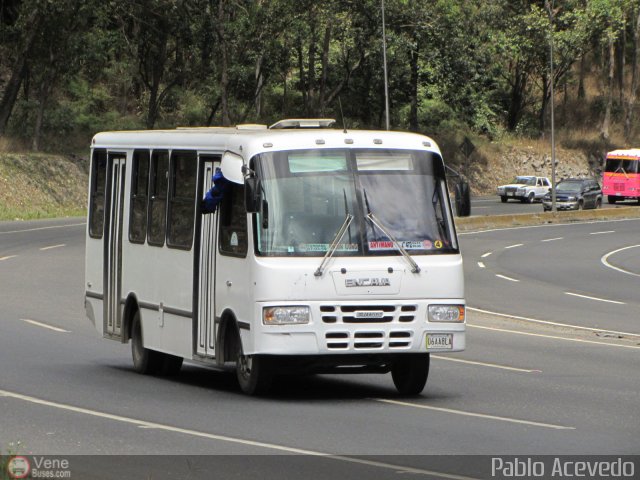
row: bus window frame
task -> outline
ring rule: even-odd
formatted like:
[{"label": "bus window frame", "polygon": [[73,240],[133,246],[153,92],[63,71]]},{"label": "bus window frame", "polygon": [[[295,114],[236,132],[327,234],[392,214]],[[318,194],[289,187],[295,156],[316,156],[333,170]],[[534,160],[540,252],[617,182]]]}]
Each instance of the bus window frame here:
[{"label": "bus window frame", "polygon": [[[198,190],[197,186],[198,176],[198,154],[197,150],[181,149],[171,150],[169,157],[168,178],[168,186],[166,202],[167,205],[165,227],[165,241],[168,248],[189,251],[193,248],[195,233],[195,216],[197,212],[197,194]],[[175,194],[175,168],[176,164],[175,155],[188,155],[193,162],[194,167],[193,172],[194,176],[193,180],[192,203],[193,210],[192,215],[192,220],[190,223],[190,241],[188,245],[174,243],[170,237],[170,222],[172,219],[173,207],[176,199]]]},{"label": "bus window frame", "polygon": [[[131,243],[140,244],[144,244],[147,240],[149,217],[149,199],[151,164],[151,149],[134,149],[132,156],[132,172],[130,193],[129,210],[129,219],[128,238]],[[140,195],[138,192],[139,158],[135,155],[138,153],[146,153],[148,162],[145,182],[146,190],[144,197],[144,230],[140,238],[134,238],[132,234],[133,218],[133,213],[135,209],[134,202]]]},{"label": "bus window frame", "polygon": [[[93,149],[91,163],[91,176],[89,198],[89,205],[88,232],[90,237],[94,239],[102,239],[104,235],[104,231],[106,216],[107,184],[108,169],[108,152],[106,148]],[[92,229],[95,213],[96,215],[96,202],[98,174],[97,164],[99,160],[95,157],[98,152],[104,155],[104,168],[102,182],[103,189],[102,192],[102,217],[100,223],[99,233],[94,232],[93,227]]]}]

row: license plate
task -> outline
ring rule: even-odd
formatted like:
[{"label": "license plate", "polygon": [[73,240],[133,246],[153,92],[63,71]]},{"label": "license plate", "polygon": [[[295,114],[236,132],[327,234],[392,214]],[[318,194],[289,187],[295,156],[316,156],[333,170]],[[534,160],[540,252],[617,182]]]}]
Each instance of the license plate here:
[{"label": "license plate", "polygon": [[453,334],[427,334],[426,339],[426,344],[427,350],[438,349],[442,350],[453,349]]},{"label": "license plate", "polygon": [[506,195],[510,196],[514,196],[514,192],[510,192]]}]

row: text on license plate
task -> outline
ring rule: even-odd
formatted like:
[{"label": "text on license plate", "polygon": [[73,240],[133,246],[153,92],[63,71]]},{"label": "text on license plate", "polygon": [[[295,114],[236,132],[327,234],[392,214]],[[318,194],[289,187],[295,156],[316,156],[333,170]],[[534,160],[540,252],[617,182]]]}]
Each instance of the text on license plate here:
[{"label": "text on license plate", "polygon": [[427,334],[426,339],[426,346],[428,350],[433,349],[453,349],[453,334]]}]

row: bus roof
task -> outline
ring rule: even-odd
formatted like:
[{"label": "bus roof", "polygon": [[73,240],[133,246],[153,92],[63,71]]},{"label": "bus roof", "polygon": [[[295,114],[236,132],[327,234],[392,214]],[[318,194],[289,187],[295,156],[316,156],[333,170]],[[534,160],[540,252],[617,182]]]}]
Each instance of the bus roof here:
[{"label": "bus roof", "polygon": [[97,133],[93,138],[91,148],[123,149],[146,148],[181,149],[193,149],[216,152],[231,151],[240,154],[248,159],[260,152],[302,149],[351,148],[384,148],[425,150],[440,154],[439,146],[429,137],[415,133],[392,131],[327,129],[323,128],[285,129],[268,129],[260,125],[245,125],[236,127],[220,127],[180,128],[168,130],[122,131]]},{"label": "bus roof", "polygon": [[607,158],[633,158],[637,159],[640,158],[640,148],[632,148],[630,149],[620,149],[612,151],[607,153]]}]

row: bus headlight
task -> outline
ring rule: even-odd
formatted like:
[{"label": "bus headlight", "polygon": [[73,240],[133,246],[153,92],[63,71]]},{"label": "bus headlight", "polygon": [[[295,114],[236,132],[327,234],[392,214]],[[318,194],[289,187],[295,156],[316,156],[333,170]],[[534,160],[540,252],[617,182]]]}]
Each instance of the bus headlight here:
[{"label": "bus headlight", "polygon": [[465,305],[429,305],[428,310],[428,321],[433,322],[464,322],[465,318]]},{"label": "bus headlight", "polygon": [[309,311],[309,307],[303,306],[289,306],[283,307],[277,306],[279,307],[267,307],[263,308],[263,324],[268,325],[280,325],[303,324],[309,323],[310,312]]}]

